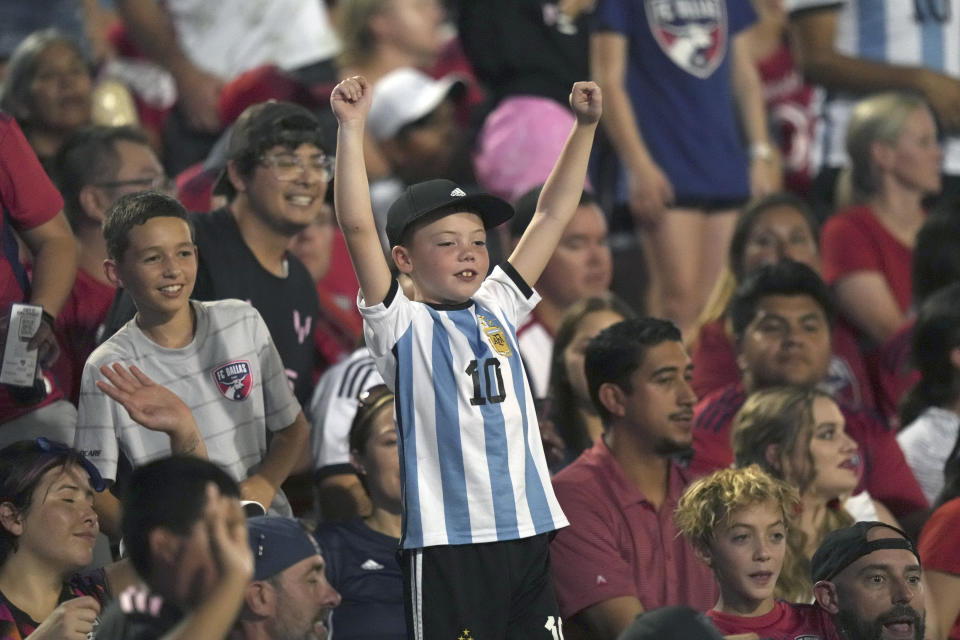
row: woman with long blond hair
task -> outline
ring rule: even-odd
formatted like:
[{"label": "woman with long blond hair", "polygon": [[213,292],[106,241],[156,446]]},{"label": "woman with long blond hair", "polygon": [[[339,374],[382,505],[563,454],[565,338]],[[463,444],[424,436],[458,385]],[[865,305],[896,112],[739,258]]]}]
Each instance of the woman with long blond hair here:
[{"label": "woman with long blond hair", "polygon": [[795,527],[790,530],[787,541],[788,549],[776,590],[777,596],[793,601],[810,601],[813,595],[809,572],[809,560],[825,535],[834,529],[852,524],[857,520],[879,520],[896,525],[896,521],[886,508],[871,499],[865,491],[854,495],[859,483],[861,464],[857,443],[846,432],[843,414],[830,395],[820,390],[794,387],[764,389],[749,396],[733,421],[732,442],[736,467],[743,467],[755,464],[774,477],[783,480],[799,491],[800,507]]}]

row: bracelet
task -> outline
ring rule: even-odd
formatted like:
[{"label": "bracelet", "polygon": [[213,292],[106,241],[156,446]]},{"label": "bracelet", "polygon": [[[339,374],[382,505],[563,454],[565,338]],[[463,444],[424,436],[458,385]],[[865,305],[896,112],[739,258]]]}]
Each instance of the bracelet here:
[{"label": "bracelet", "polygon": [[756,142],[751,145],[749,149],[749,155],[752,160],[772,161],[774,157],[774,151],[769,143],[761,141],[762,142]]},{"label": "bracelet", "polygon": [[41,307],[42,320],[47,322],[51,329],[51,330],[55,329],[55,323],[56,321],[53,315]]}]

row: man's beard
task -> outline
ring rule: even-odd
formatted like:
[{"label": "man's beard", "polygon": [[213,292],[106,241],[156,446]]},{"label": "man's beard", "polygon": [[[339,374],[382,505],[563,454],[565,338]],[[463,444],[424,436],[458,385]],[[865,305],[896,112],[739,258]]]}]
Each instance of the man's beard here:
[{"label": "man's beard", "polygon": [[913,622],[914,640],[923,640],[925,628],[925,613],[921,614],[908,605],[901,604],[893,607],[881,615],[875,620],[870,621],[858,619],[852,612],[841,610],[834,618],[835,627],[840,636],[846,640],[881,640],[883,636],[883,625],[894,620],[903,619],[908,619]]},{"label": "man's beard", "polygon": [[693,452],[692,444],[686,443],[680,443],[668,438],[662,438],[654,444],[654,450],[658,455],[665,456],[671,456],[675,458],[684,459],[692,458]]}]

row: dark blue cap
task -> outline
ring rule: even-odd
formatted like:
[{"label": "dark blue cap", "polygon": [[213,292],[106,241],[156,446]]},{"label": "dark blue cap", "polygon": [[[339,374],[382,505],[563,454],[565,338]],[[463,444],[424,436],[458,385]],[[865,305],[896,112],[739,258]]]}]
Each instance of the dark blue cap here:
[{"label": "dark blue cap", "polygon": [[281,517],[262,516],[247,519],[247,524],[249,545],[253,553],[255,564],[254,580],[260,581],[270,578],[303,560],[321,554],[320,547],[310,533],[296,519]]}]

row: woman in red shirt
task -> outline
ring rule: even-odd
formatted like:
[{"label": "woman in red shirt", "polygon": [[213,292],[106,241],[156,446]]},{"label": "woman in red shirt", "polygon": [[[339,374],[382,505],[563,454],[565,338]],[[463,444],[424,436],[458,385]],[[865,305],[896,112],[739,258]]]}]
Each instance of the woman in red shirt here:
[{"label": "woman in red shirt", "polygon": [[911,304],[910,267],[915,237],[925,218],[923,199],[940,191],[942,155],[933,114],[925,102],[917,96],[890,92],[876,95],[859,102],[853,110],[846,137],[846,144],[851,163],[847,177],[852,198],[853,205],[840,211],[827,221],[820,233],[824,280],[834,288],[840,313],[861,335],[876,344],[884,342],[904,324]]}]

